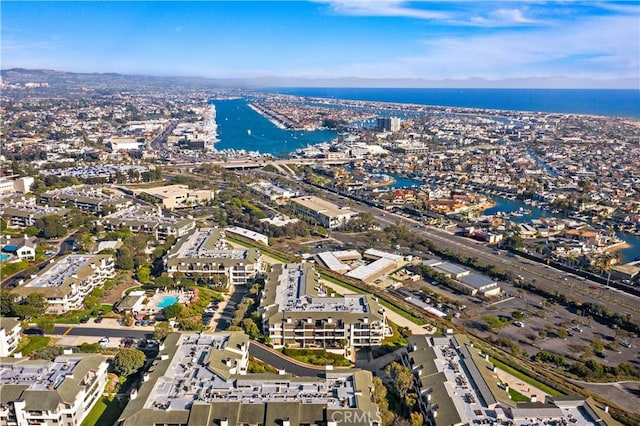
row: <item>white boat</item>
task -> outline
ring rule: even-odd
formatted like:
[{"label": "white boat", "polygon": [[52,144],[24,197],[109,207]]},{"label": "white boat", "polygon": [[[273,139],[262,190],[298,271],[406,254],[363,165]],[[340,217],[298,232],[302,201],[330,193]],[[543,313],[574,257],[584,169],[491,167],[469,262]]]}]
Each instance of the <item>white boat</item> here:
[{"label": "white boat", "polygon": [[247,133],[250,137],[252,133],[251,134],[251,129],[249,129],[248,128]]}]

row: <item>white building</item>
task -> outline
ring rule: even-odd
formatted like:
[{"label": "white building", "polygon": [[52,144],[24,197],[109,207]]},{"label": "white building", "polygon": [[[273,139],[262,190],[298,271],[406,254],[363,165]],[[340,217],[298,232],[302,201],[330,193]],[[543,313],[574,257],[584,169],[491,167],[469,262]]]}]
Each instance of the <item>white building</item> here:
[{"label": "white building", "polygon": [[257,243],[261,243],[268,246],[269,244],[268,236],[251,230],[239,227],[226,227],[225,230],[226,234],[233,236],[238,236],[246,238],[252,241]]},{"label": "white building", "polygon": [[16,349],[21,339],[21,333],[22,329],[20,321],[16,318],[0,317],[0,357],[7,357]]},{"label": "white building", "polygon": [[24,298],[33,293],[39,293],[44,294],[48,302],[47,313],[61,314],[71,310],[77,310],[82,308],[84,300],[93,290],[102,286],[106,280],[115,277],[114,262],[113,257],[109,255],[86,255],[68,255],[48,266],[26,282],[21,281],[14,291],[19,297]]},{"label": "white building", "polygon": [[340,207],[332,203],[315,196],[305,196],[292,199],[296,212],[311,218],[319,223],[326,228],[332,229],[342,226],[357,216],[358,212],[353,211],[346,207]]},{"label": "white building", "polygon": [[228,249],[225,232],[216,228],[198,228],[183,236],[169,252],[166,257],[165,262],[169,276],[174,276],[178,271],[186,277],[195,279],[200,278],[214,282],[238,285],[244,284],[255,278],[263,269],[263,262],[261,253],[256,248],[240,249]]},{"label": "white building", "polygon": [[36,425],[43,426],[79,426],[102,395],[107,381],[107,357],[95,354],[74,354],[58,356],[54,361],[16,358],[4,358],[0,367],[0,424],[20,426]]}]

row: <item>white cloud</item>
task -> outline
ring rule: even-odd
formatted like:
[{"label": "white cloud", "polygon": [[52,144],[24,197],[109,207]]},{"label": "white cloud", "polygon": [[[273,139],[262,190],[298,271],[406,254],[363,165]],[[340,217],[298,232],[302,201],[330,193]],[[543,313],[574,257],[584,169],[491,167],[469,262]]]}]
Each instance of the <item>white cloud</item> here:
[{"label": "white cloud", "polygon": [[319,3],[328,3],[333,11],[340,14],[356,16],[375,16],[398,17],[403,17],[427,20],[440,20],[449,18],[450,14],[442,12],[406,6],[406,2],[402,1],[374,0],[364,0],[360,1],[354,0],[334,0],[324,1],[320,0]]},{"label": "white cloud", "polygon": [[487,16],[475,16],[470,18],[470,23],[475,25],[495,27],[502,26],[524,25],[539,24],[544,22],[538,20],[529,18],[525,16],[522,10],[518,9],[498,9],[488,13]]},{"label": "white cloud", "polygon": [[607,17],[594,17],[562,27],[518,29],[489,34],[434,37],[423,42],[424,51],[414,55],[367,63],[353,63],[327,71],[335,75],[357,75],[365,77],[444,79],[449,78],[459,79],[475,77],[494,79],[556,76],[587,77],[599,79],[640,78],[640,30],[635,16],[611,16]]}]

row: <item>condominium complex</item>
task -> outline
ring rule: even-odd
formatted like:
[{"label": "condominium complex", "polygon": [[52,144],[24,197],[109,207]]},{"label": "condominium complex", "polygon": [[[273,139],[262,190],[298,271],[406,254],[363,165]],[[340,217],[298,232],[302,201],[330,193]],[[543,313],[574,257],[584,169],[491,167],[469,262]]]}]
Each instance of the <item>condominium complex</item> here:
[{"label": "condominium complex", "polygon": [[132,200],[125,197],[120,191],[111,188],[106,189],[89,185],[77,185],[69,187],[48,191],[40,195],[40,201],[42,204],[53,205],[62,204],[75,207],[87,212],[94,213],[109,213],[123,209],[133,204]]},{"label": "condominium complex", "polygon": [[342,226],[357,216],[358,212],[353,211],[346,207],[340,207],[332,203],[318,197],[312,196],[305,196],[292,199],[293,205],[296,213],[306,216],[314,220],[326,228],[332,229]]},{"label": "condominium complex", "polygon": [[513,402],[509,393],[509,385],[500,381],[500,377],[495,366],[489,360],[488,355],[481,353],[465,335],[437,336],[416,335],[411,337],[407,355],[402,358],[404,365],[413,370],[415,390],[420,397],[417,402],[429,426],[441,426],[479,424],[509,424],[517,426],[531,425],[533,419],[547,419],[551,424],[602,425],[610,425],[617,424],[610,416],[604,406],[578,396],[546,397],[532,393],[529,402]]},{"label": "condominium complex", "polygon": [[21,334],[22,330],[21,323],[17,318],[0,317],[0,357],[5,357],[12,353],[17,347],[21,339]]},{"label": "condominium complex", "polygon": [[165,261],[168,274],[172,276],[179,272],[190,278],[200,278],[213,281],[237,285],[243,284],[255,278],[257,274],[261,272],[263,267],[262,255],[256,248],[231,249],[227,245],[224,231],[217,228],[198,228],[183,236],[169,252],[166,257]]},{"label": "condominium complex", "polygon": [[165,241],[168,236],[181,237],[195,228],[195,221],[192,219],[177,217],[168,214],[164,214],[161,208],[155,207],[132,206],[128,208],[109,215],[99,221],[108,231],[114,231],[125,227],[135,233],[143,233],[148,234],[159,241]]},{"label": "condominium complex", "polygon": [[9,226],[22,228],[36,225],[37,220],[47,216],[59,216],[65,218],[68,212],[68,209],[55,207],[33,205],[25,203],[5,203],[0,209],[0,215],[7,220]]},{"label": "condominium complex", "polygon": [[357,421],[349,424],[377,426],[381,425],[376,406],[372,401],[371,394],[373,386],[371,373],[357,370],[323,373],[318,377],[295,377],[289,374],[247,374],[249,338],[241,332],[205,333],[171,333],[166,339],[148,373],[145,373],[141,387],[131,395],[131,400],[119,418],[119,425],[178,425],[183,426],[224,425],[228,426],[245,425],[293,426],[321,424],[335,426],[346,419]]},{"label": "condominium complex", "polygon": [[380,345],[385,336],[389,333],[384,309],[375,298],[369,295],[348,295],[337,297],[330,296],[325,288],[320,284],[319,275],[309,264],[274,265],[267,279],[261,298],[259,310],[262,314],[264,333],[268,335],[274,347],[282,347],[286,345],[304,347],[324,348],[347,352],[352,347],[366,347]]},{"label": "condominium complex", "polygon": [[107,357],[95,354],[73,354],[59,356],[53,361],[16,358],[3,358],[0,362],[0,424],[22,426],[32,425],[47,426],[79,426],[103,393],[107,380]]},{"label": "condominium complex", "polygon": [[26,298],[29,294],[36,293],[44,294],[47,299],[48,304],[47,313],[61,314],[71,310],[77,310],[82,308],[84,300],[93,290],[102,286],[106,279],[115,277],[114,262],[113,257],[109,255],[68,255],[48,266],[26,282],[21,281],[14,291],[20,298]]}]

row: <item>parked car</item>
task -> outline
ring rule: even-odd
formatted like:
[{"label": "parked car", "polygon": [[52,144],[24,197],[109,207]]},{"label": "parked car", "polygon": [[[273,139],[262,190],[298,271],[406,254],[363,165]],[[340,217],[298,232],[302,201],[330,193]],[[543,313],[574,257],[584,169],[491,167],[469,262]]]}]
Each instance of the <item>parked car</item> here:
[{"label": "parked car", "polygon": [[80,323],[88,323],[90,319],[88,316],[86,316],[81,319],[80,318]]},{"label": "parked car", "polygon": [[97,316],[99,317],[95,318],[94,322],[97,323],[101,323],[103,319],[101,316]]},{"label": "parked car", "polygon": [[30,328],[23,330],[23,334],[28,335],[35,335],[44,336],[44,334],[45,334],[43,330],[39,328]]}]

